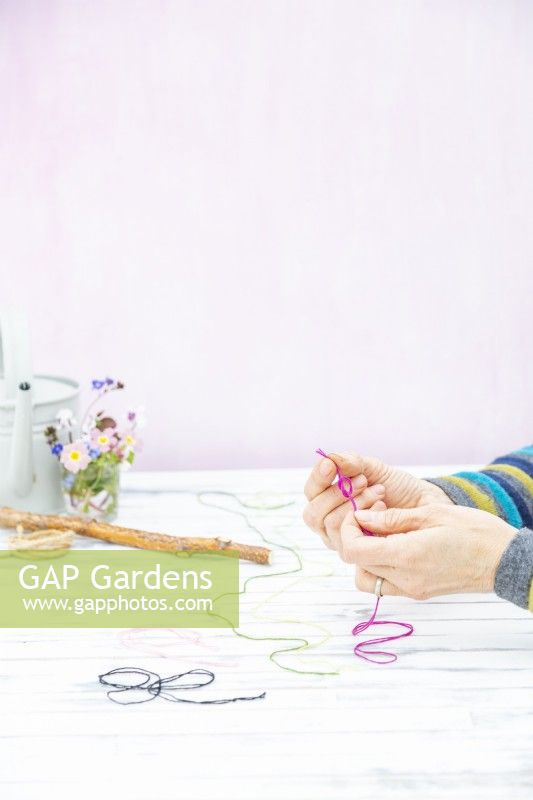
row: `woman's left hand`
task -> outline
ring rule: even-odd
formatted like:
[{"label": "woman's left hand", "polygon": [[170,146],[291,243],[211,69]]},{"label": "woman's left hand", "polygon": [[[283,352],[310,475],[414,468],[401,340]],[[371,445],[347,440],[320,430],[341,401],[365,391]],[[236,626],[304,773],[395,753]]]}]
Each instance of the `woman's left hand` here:
[{"label": "woman's left hand", "polygon": [[[421,600],[440,595],[467,592],[493,592],[496,571],[505,550],[518,531],[500,518],[486,512],[461,506],[429,505],[420,508],[410,509],[391,508],[384,511],[364,511],[350,512],[346,517],[341,530],[343,561],[357,564],[356,585],[361,591],[374,592],[377,577],[383,578],[382,595],[401,595]],[[376,536],[363,535],[362,528],[372,531]]]}]

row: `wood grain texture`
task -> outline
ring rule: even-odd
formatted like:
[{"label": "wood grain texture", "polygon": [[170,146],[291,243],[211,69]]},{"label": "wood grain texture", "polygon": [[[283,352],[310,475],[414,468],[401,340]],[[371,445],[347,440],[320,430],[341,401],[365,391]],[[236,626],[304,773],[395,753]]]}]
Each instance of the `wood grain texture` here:
[{"label": "wood grain texture", "polygon": [[[248,509],[249,518],[272,540],[295,543],[302,551],[304,573],[254,582],[241,605],[241,630],[252,635],[305,636],[316,646],[304,655],[287,657],[287,664],[304,668],[334,666],[341,674],[327,677],[296,675],[282,671],[269,661],[270,643],[242,640],[225,630],[6,630],[1,632],[0,797],[4,800],[87,798],[149,800],[250,800],[372,799],[411,800],[530,799],[533,793],[533,616],[492,596],[460,595],[419,603],[402,598],[386,598],[387,616],[408,619],[415,624],[415,636],[395,644],[401,660],[386,668],[355,660],[350,629],[368,614],[372,599],[354,590],[351,569],[326,550],[301,522],[303,470],[247,472],[134,474],[126,478],[119,521],[123,526],[176,531],[176,535],[217,535],[262,545],[240,517],[198,504],[194,491],[236,490],[248,501],[258,492],[272,492],[293,503],[275,511]],[[125,664],[143,666],[166,674],[204,665],[217,673],[217,683],[205,690],[212,697],[268,691],[265,700],[251,705],[184,707],[159,701],[136,707],[117,707],[108,701],[96,675]],[[292,567],[291,554],[274,549],[271,567],[241,564],[241,578]],[[102,543],[80,538],[75,547],[103,547]],[[447,472],[456,467],[425,468],[420,474]],[[332,633],[324,644],[317,624]],[[215,500],[237,509],[230,497]],[[0,531],[0,547],[5,547],[8,533]]]}]

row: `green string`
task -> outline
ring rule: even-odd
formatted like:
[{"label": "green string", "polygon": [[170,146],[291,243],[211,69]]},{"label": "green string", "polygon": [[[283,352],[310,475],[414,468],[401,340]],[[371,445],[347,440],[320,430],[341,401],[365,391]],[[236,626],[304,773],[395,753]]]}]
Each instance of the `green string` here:
[{"label": "green string", "polygon": [[[294,568],[282,571],[259,574],[248,577],[244,582],[241,590],[235,594],[240,597],[247,593],[248,588],[252,582],[267,578],[303,573],[303,562],[297,547],[268,539],[258,527],[252,523],[246,514],[242,511],[209,501],[205,498],[213,495],[230,498],[237,501],[243,508],[260,508],[264,510],[276,510],[293,505],[295,501],[268,506],[259,506],[243,502],[237,495],[230,492],[213,490],[198,492],[196,496],[200,504],[239,516],[244,520],[248,528],[259,536],[262,541],[273,548],[290,552],[294,557],[296,561]],[[331,633],[317,623],[298,620],[268,620],[268,621],[282,623],[305,624],[322,631],[326,635],[317,643],[313,644],[303,637],[293,636],[254,636],[240,632],[237,628],[231,626],[234,634],[241,638],[253,641],[290,642],[292,646],[274,649],[269,655],[269,660],[283,670],[298,674],[323,676],[328,675],[340,675],[338,671],[305,670],[287,666],[279,662],[278,657],[291,653],[301,653],[306,650],[321,646],[331,638]],[[270,595],[256,607],[256,609],[266,604],[300,581],[301,576],[298,580]]]}]

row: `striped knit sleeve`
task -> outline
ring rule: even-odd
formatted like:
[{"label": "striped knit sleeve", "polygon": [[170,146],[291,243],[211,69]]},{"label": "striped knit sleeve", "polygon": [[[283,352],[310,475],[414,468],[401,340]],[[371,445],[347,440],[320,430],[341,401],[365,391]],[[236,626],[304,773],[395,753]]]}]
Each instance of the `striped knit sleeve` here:
[{"label": "striped knit sleeve", "polygon": [[478,472],[466,471],[445,477],[425,479],[441,488],[454,503],[480,509],[498,515],[508,523],[518,529],[519,533],[511,542],[503,556],[496,575],[495,591],[500,596],[533,612],[533,444],[496,459]]}]

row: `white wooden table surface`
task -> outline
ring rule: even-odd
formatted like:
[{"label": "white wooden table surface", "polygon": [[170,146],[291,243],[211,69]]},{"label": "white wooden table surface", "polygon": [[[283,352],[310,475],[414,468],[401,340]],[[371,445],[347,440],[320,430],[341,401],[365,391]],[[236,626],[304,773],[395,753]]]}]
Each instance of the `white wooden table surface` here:
[{"label": "white wooden table surface", "polygon": [[[259,470],[246,472],[130,473],[125,478],[119,523],[182,534],[230,536],[240,541],[259,541],[238,516],[199,505],[194,493],[206,489],[232,491],[247,501],[258,492],[279,493],[293,504],[277,511],[249,510],[249,518],[270,538],[299,545],[304,561],[304,575],[255,582],[241,604],[241,630],[256,635],[303,635],[317,644],[325,635],[311,623],[318,623],[332,632],[329,641],[301,656],[288,656],[284,663],[303,669],[338,668],[339,676],[308,676],[284,672],[267,659],[276,643],[246,641],[225,630],[180,631],[68,630],[1,630],[0,800],[27,800],[62,797],[146,800],[274,799],[309,800],[313,798],[512,798],[516,800],[533,797],[533,616],[491,596],[455,596],[422,603],[388,597],[381,606],[388,617],[410,620],[417,630],[412,638],[393,644],[401,658],[391,666],[371,665],[353,657],[352,625],[368,616],[373,599],[354,590],[352,572],[301,523],[303,470]],[[212,697],[268,692],[265,700],[224,706],[189,706],[157,700],[140,706],[119,707],[108,700],[96,676],[124,664],[146,667],[167,675],[203,665],[218,674]],[[272,571],[290,567],[293,555],[275,550]],[[242,564],[241,579],[270,568]],[[434,467],[418,474],[441,474],[451,467]],[[237,509],[232,498],[212,498]]]}]

